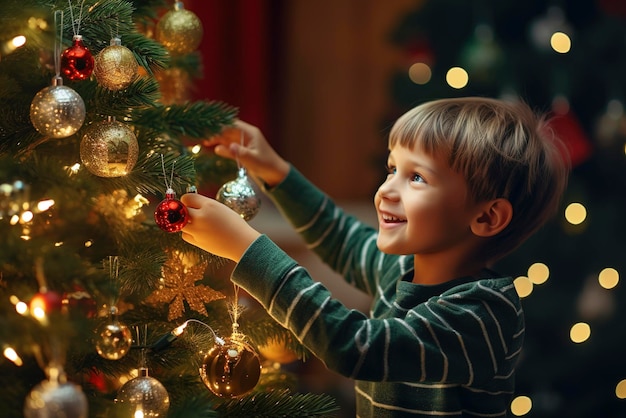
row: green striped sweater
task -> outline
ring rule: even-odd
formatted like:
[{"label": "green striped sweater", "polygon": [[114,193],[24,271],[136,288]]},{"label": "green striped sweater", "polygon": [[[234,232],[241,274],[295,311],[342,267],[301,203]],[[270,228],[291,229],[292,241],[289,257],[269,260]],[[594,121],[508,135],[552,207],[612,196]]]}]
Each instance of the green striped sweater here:
[{"label": "green striped sweater", "polygon": [[374,297],[369,315],[349,309],[332,297],[329,291],[264,235],[251,244],[234,270],[232,280],[259,300],[273,318],[293,332],[295,336],[332,370],[355,379],[357,417],[505,417],[514,388],[514,370],[523,344],[524,322],[520,301],[510,277],[500,277],[486,269],[481,277],[464,277],[438,285],[426,286],[412,283],[413,257],[383,254],[376,247],[376,231],[341,211],[333,202],[293,168],[281,184],[267,192],[283,214],[317,254],[346,280]]}]

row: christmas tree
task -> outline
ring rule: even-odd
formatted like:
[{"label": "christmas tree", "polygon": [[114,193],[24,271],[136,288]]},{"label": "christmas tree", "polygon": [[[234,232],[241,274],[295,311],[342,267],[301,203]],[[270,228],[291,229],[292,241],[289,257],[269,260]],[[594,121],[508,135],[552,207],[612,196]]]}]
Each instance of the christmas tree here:
[{"label": "christmas tree", "polygon": [[[187,220],[186,209],[175,196],[198,188],[244,182],[233,162],[221,160],[201,147],[201,142],[231,123],[238,113],[234,106],[214,101],[189,101],[186,93],[202,62],[197,47],[202,35],[202,22],[181,3],[162,0],[57,0],[5,0],[0,21],[0,340],[4,356],[0,362],[2,417],[97,417],[322,416],[336,410],[334,400],[325,395],[295,393],[295,377],[268,361],[274,356],[262,348],[277,346],[301,359],[307,354],[289,333],[251,303],[246,309],[224,273],[228,264],[185,243],[178,233]],[[235,185],[233,210],[242,199],[254,199],[254,191]]]},{"label": "christmas tree", "polygon": [[572,163],[572,173],[561,211],[555,219],[515,253],[498,263],[496,270],[519,276],[516,281],[526,314],[526,342],[517,375],[517,390],[510,408],[516,416],[541,417],[622,417],[626,412],[626,362],[623,355],[624,343],[624,286],[619,284],[619,275],[626,270],[626,217],[626,138],[624,106],[626,61],[623,53],[626,39],[625,10],[622,2],[611,0],[593,0],[554,2],[539,0],[523,1],[499,1],[432,0],[419,2],[396,26],[391,37],[392,43],[404,51],[407,64],[391,79],[391,90],[395,105],[390,120],[420,102],[443,97],[465,96],[520,97],[540,112],[546,112],[553,117],[551,128],[567,145]]}]

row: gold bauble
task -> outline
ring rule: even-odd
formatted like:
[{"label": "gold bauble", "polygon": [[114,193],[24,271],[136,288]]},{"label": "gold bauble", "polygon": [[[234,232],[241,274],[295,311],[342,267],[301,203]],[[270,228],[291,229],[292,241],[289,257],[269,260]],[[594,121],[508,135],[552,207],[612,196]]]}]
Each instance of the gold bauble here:
[{"label": "gold bauble", "polygon": [[96,331],[97,336],[96,343],[96,350],[101,357],[111,360],[117,360],[125,356],[132,346],[132,334],[130,330],[126,325],[121,323],[116,320],[112,320],[111,322],[102,323]]},{"label": "gold bauble", "polygon": [[201,41],[203,34],[203,28],[200,20],[195,13],[185,9],[181,2],[176,2],[174,9],[169,11],[163,15],[156,25],[156,39],[173,55],[182,55],[190,53],[197,49]]},{"label": "gold bauble", "polygon": [[95,57],[94,68],[93,72],[99,84],[107,89],[116,91],[121,90],[129,86],[136,78],[138,74],[138,64],[132,51],[121,45],[121,41],[118,37],[111,40],[111,45],[101,50],[99,54]]},{"label": "gold bauble", "polygon": [[125,175],[132,170],[138,158],[138,143],[135,135],[129,127],[113,118],[109,118],[108,120],[92,124],[85,133],[80,144],[80,157],[82,162],[91,173],[101,177],[119,177]]}]

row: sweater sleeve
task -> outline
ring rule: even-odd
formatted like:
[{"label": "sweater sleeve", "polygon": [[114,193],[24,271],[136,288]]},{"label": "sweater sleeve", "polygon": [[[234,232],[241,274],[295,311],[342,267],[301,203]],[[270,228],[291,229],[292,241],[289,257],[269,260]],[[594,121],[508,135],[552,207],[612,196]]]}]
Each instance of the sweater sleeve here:
[{"label": "sweater sleeve", "polygon": [[503,290],[487,281],[487,285],[464,285],[452,293],[430,298],[422,303],[400,300],[396,307],[397,311],[384,318],[372,319],[357,311],[349,309],[333,298],[322,284],[313,281],[305,269],[294,261],[264,234],[253,242],[233,271],[232,280],[255,297],[275,320],[293,332],[295,336],[331,369],[343,375],[360,380],[421,382],[425,381],[464,384],[471,384],[478,380],[492,379],[496,375],[510,373],[520,345],[512,342],[519,331],[521,310],[511,299],[511,287]]}]

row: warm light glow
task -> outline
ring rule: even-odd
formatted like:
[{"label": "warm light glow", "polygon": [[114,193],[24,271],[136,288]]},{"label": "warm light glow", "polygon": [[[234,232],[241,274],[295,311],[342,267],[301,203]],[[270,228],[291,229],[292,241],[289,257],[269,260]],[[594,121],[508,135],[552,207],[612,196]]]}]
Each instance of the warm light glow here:
[{"label": "warm light glow", "polygon": [[173,334],[177,336],[179,336],[181,335],[188,324],[188,322],[186,322],[184,323],[178,327],[174,329]]},{"label": "warm light glow", "polygon": [[432,72],[430,67],[426,64],[421,62],[417,62],[410,66],[408,73],[409,77],[412,82],[416,84],[423,85],[429,82],[432,76]]},{"label": "warm light glow", "polygon": [[10,347],[6,347],[3,353],[6,358],[11,361],[16,365],[18,366],[22,366],[23,365],[23,361],[22,360],[14,349]]},{"label": "warm light glow", "polygon": [[16,214],[11,217],[10,222],[11,225],[15,225],[19,223],[20,217]]},{"label": "warm light glow", "polygon": [[578,225],[585,221],[587,214],[586,208],[580,203],[570,203],[565,210],[565,217],[567,221],[574,225]]},{"label": "warm light glow", "polygon": [[584,342],[590,338],[591,332],[590,326],[587,323],[581,322],[573,325],[570,331],[570,336],[571,340],[575,343],[580,343]]},{"label": "warm light glow", "polygon": [[35,306],[31,311],[32,316],[41,321],[46,319],[46,315],[45,311],[42,307],[38,306]]},{"label": "warm light glow", "polygon": [[11,43],[13,47],[13,49],[16,49],[22,46],[26,43],[26,37],[21,35],[14,37],[11,41]]},{"label": "warm light glow", "polygon": [[626,379],[619,381],[616,386],[615,391],[616,396],[620,399],[626,399]]},{"label": "warm light glow", "polygon": [[198,154],[201,151],[202,147],[201,145],[197,144],[191,148],[191,152],[194,154]]},{"label": "warm light glow", "polygon": [[454,88],[459,89],[463,88],[468,84],[469,78],[468,74],[463,68],[459,67],[454,67],[449,69],[446,75],[446,80],[449,85]]},{"label": "warm light glow", "polygon": [[511,411],[513,415],[518,416],[522,416],[527,414],[531,411],[532,407],[532,400],[527,396],[516,396],[511,403]]},{"label": "warm light glow", "polygon": [[523,276],[518,276],[514,281],[514,285],[518,295],[522,298],[529,296],[532,292],[533,288],[533,283],[527,277]]},{"label": "warm light glow", "polygon": [[608,289],[612,289],[618,284],[619,280],[619,273],[613,268],[605,268],[599,273],[598,278],[599,283],[603,288]]},{"label": "warm light glow", "polygon": [[566,53],[570,51],[571,47],[571,40],[568,35],[562,32],[555,32],[551,37],[550,44],[554,51],[561,53]]},{"label": "warm light glow", "polygon": [[37,209],[41,212],[43,212],[47,210],[55,204],[55,201],[51,199],[46,199],[48,200],[43,200],[37,203]]},{"label": "warm light glow", "polygon": [[93,241],[91,240],[89,240],[85,242],[84,245],[86,248],[90,248],[93,244]]},{"label": "warm light glow", "polygon": [[24,302],[21,301],[15,304],[15,306],[16,312],[22,315],[24,315],[28,313],[28,305]]},{"label": "warm light glow", "polygon": [[144,414],[142,410],[136,410],[134,414],[134,418],[143,418],[144,416]]},{"label": "warm light glow", "polygon": [[529,268],[527,273],[530,281],[534,284],[543,284],[548,280],[549,276],[549,269],[546,264],[540,263],[533,263]]},{"label": "warm light glow", "polygon": [[80,163],[76,163],[74,164],[68,168],[70,174],[75,174],[79,171],[81,166]]},{"label": "warm light glow", "polygon": [[34,216],[32,212],[30,211],[27,211],[23,212],[20,218],[20,220],[22,223],[26,223],[31,222]]}]

